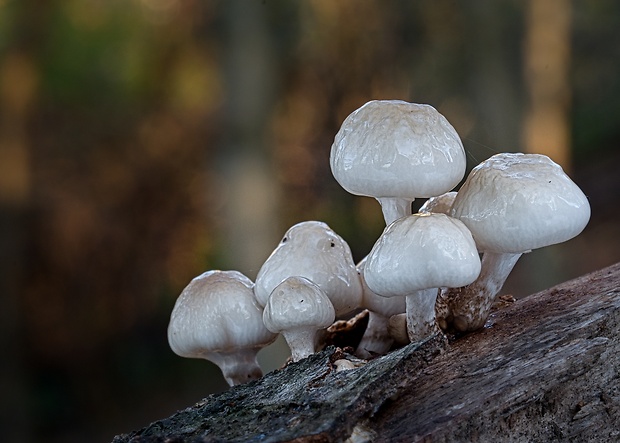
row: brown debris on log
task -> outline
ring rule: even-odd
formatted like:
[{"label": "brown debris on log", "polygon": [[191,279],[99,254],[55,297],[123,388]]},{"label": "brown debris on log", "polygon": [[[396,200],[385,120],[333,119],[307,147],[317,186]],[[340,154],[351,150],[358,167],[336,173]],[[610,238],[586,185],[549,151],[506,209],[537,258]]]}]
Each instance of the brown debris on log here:
[{"label": "brown debris on log", "polygon": [[449,345],[439,337],[401,348],[358,368],[336,372],[334,362],[348,356],[343,350],[331,347],[309,358],[268,374],[261,379],[206,398],[196,405],[132,433],[115,437],[114,442],[300,441],[344,441],[353,434],[351,441],[513,442],[528,441],[620,441],[620,263],[517,301],[494,313],[485,329],[459,338]]}]

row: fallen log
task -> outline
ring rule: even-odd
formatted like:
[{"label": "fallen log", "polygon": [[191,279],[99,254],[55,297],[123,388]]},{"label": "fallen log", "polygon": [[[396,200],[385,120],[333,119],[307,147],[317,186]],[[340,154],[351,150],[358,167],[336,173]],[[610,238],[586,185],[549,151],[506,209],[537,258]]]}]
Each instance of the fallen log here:
[{"label": "fallen log", "polygon": [[331,347],[308,358],[266,375],[261,379],[206,398],[197,404],[139,430],[115,437],[114,442],[299,441],[406,441],[459,442],[584,441],[611,442],[620,441],[620,263],[530,296],[493,313],[485,329],[461,337],[448,344],[443,337],[435,336],[423,342],[411,344],[353,369],[338,371],[336,367],[357,365],[355,359],[339,348]]}]

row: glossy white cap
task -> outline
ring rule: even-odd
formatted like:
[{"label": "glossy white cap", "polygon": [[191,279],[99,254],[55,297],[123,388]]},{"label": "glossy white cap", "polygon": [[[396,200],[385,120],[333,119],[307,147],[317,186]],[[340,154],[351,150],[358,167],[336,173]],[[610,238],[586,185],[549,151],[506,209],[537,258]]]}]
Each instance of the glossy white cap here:
[{"label": "glossy white cap", "polygon": [[367,258],[366,256],[357,266],[360,276],[363,290],[362,307],[386,317],[390,317],[397,314],[404,313],[406,310],[406,305],[404,297],[385,297],[378,294],[371,290],[366,283],[363,273]]},{"label": "glossy white cap", "polygon": [[255,300],[252,281],[240,272],[212,270],[208,271],[193,279],[177,299],[172,312],[168,329],[168,339],[171,349],[179,356],[190,358],[209,358],[209,353],[226,353],[237,349],[260,348],[272,342],[277,337],[265,327],[262,320],[263,309]]},{"label": "glossy white cap", "polygon": [[270,296],[264,310],[263,317],[264,324],[271,332],[279,333],[285,330],[309,326],[321,329],[329,327],[335,321],[335,313],[332,303],[324,292],[314,283],[304,277],[289,277],[275,287]]},{"label": "glossy white cap", "polygon": [[364,268],[364,277],[370,289],[376,293],[386,297],[411,295],[413,292],[425,289],[445,287],[461,287],[473,282],[479,275],[481,266],[475,243],[469,231],[463,223],[444,214],[432,213],[418,213],[397,220],[388,226],[371,250]]},{"label": "glossy white cap", "polygon": [[460,189],[452,207],[451,215],[462,221],[471,231],[479,250],[501,253],[520,253],[569,240],[579,234],[586,226],[590,217],[590,206],[586,197],[579,187],[565,174],[561,167],[546,156],[538,154],[502,153],[493,156],[473,169]]},{"label": "glossy white cap", "polygon": [[420,208],[418,212],[423,213],[431,213],[429,212],[437,213],[450,214],[451,208],[454,201],[456,197],[457,193],[456,191],[451,191],[438,196],[429,198]]},{"label": "glossy white cap", "polygon": [[425,198],[438,195],[453,189],[465,175],[466,157],[462,143],[456,131],[443,115],[429,105],[417,104],[396,100],[369,101],[346,118],[336,136],[331,149],[330,162],[332,172],[335,178],[344,189],[353,194],[378,198],[401,198],[406,199]]},{"label": "glossy white cap", "polygon": [[295,276],[305,277],[320,287],[327,295],[331,301],[336,311],[336,315],[343,315],[359,307],[362,295],[362,288],[349,245],[325,223],[317,221],[305,221],[295,225],[286,232],[281,242],[263,264],[257,275],[255,289],[255,294],[259,303],[264,306],[275,287],[288,277]]}]

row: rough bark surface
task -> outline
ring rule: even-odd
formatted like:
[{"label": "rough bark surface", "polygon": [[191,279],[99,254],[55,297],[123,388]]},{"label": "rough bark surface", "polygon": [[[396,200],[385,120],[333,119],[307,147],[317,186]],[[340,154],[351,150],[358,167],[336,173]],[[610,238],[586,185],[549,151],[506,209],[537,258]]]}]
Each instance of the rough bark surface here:
[{"label": "rough bark surface", "polygon": [[620,263],[531,296],[494,313],[483,330],[460,337],[448,345],[440,336],[393,351],[358,368],[337,372],[333,362],[348,357],[342,350],[332,347],[253,382],[207,398],[195,405],[137,431],[116,437],[113,442],[300,441],[350,441],[514,442],[531,441],[550,442],[620,442]]}]

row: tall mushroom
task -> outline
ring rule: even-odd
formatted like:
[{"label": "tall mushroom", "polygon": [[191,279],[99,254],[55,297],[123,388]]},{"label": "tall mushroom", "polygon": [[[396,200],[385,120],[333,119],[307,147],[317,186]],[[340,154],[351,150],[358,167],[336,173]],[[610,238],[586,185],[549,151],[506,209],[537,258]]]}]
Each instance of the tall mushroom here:
[{"label": "tall mushroom", "polygon": [[276,333],[281,333],[289,346],[294,362],[315,353],[317,331],[328,327],[335,321],[335,313],[332,303],[324,292],[314,283],[303,277],[293,276],[286,279],[276,286],[269,297],[263,313],[263,322],[270,331]]},{"label": "tall mushroom", "polygon": [[477,280],[468,286],[449,290],[447,297],[454,327],[461,331],[471,331],[484,326],[494,300],[520,256],[530,250],[566,241],[578,235],[587,225],[590,215],[590,207],[587,199],[581,190],[564,172],[561,167],[546,156],[537,154],[501,153],[491,157],[474,168],[459,191],[452,206],[451,215],[461,220],[471,231],[478,248],[483,253],[481,273]]},{"label": "tall mushroom", "polygon": [[327,294],[335,309],[337,316],[341,316],[350,312],[359,307],[362,295],[362,288],[349,245],[325,223],[317,221],[305,221],[292,226],[285,234],[280,243],[263,264],[259,271],[256,279],[255,292],[258,302],[264,306],[275,287],[288,277],[295,276],[305,277],[317,285]]},{"label": "tall mushroom", "polygon": [[434,213],[417,213],[397,220],[386,228],[368,255],[364,270],[364,277],[369,288],[377,294],[387,297],[406,297],[407,328],[410,341],[419,341],[439,331],[435,315],[435,305],[438,288],[460,286],[470,283],[475,280],[480,271],[480,262],[474,241],[469,231],[463,223],[444,214]]},{"label": "tall mushroom", "polygon": [[263,310],[255,300],[252,281],[240,272],[212,270],[206,272],[192,280],[177,299],[172,312],[168,329],[168,340],[171,348],[177,355],[188,358],[204,358],[216,364],[221,370],[224,377],[230,386],[239,384],[262,377],[262,372],[256,360],[257,352],[262,348],[275,340],[276,336],[263,325]]},{"label": "tall mushroom", "polygon": [[416,198],[426,198],[439,195],[454,188],[464,176],[466,167],[466,158],[464,149],[458,134],[445,117],[429,105],[411,103],[395,100],[369,101],[346,118],[336,136],[331,149],[330,162],[332,173],[341,186],[352,194],[373,197],[380,202],[387,226],[399,217],[412,214],[411,203]]}]

